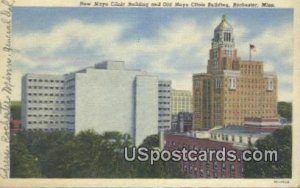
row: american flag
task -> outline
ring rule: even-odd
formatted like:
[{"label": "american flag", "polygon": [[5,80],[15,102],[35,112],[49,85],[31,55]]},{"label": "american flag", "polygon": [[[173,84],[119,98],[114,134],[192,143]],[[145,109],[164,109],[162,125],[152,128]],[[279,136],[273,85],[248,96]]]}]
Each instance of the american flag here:
[{"label": "american flag", "polygon": [[251,44],[250,45],[250,51],[256,52],[256,49],[255,45]]}]

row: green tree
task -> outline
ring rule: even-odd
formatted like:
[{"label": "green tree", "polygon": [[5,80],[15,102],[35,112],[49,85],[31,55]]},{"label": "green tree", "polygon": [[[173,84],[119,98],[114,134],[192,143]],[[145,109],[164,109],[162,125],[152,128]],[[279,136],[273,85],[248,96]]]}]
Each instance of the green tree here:
[{"label": "green tree", "polygon": [[[124,155],[124,147],[133,148],[131,136],[117,132],[107,132],[100,135],[93,130],[83,131],[76,135],[70,132],[62,131],[45,132],[41,131],[23,131],[16,134],[12,134],[11,155],[11,161],[12,177],[34,177],[63,178],[143,178],[182,177],[179,175],[180,169],[177,163],[159,161],[154,165],[150,165],[150,162],[141,162],[137,161],[133,162],[126,161]],[[158,135],[153,135],[145,139],[143,146],[154,149],[158,147]]]},{"label": "green tree", "polygon": [[276,130],[273,134],[266,137],[256,142],[255,146],[258,150],[263,152],[266,150],[276,150],[278,155],[277,158],[279,159],[276,161],[265,161],[263,160],[258,162],[254,161],[245,162],[245,176],[248,178],[291,178],[291,164],[292,148],[291,127],[287,126],[282,129]]},{"label": "green tree", "polygon": [[19,141],[17,135],[12,135],[10,139],[10,158],[11,164],[10,168],[11,172],[11,177],[14,178],[36,178],[41,177],[41,174],[39,166],[37,160],[36,156],[32,155],[29,151],[24,143],[20,142]]},{"label": "green tree", "polygon": [[124,147],[132,145],[130,139],[129,135],[118,133],[120,132],[107,132],[101,135],[96,133],[95,131],[90,130],[79,133],[74,139],[73,143],[69,143],[69,148],[66,149],[69,151],[76,151],[69,157],[70,161],[69,167],[71,175],[71,177],[90,177],[113,178],[122,178],[131,177],[133,173],[133,166],[123,159],[123,153]]},{"label": "green tree", "polygon": [[290,123],[292,120],[292,103],[288,102],[278,102],[278,112],[281,117],[287,118],[287,119]]},{"label": "green tree", "polygon": [[[139,178],[180,178],[184,177],[181,169],[180,162],[171,161],[163,161],[161,160],[157,161],[152,165],[151,165],[149,160],[147,161],[136,161],[135,166],[136,164],[136,176]],[[156,133],[156,135],[151,135],[145,138],[143,142],[140,146],[141,147],[145,147],[149,149],[158,149],[159,145],[159,137]]]},{"label": "green tree", "polygon": [[13,119],[17,119],[20,120],[21,118],[21,102],[19,101],[12,101],[10,107],[11,112],[11,116]]}]

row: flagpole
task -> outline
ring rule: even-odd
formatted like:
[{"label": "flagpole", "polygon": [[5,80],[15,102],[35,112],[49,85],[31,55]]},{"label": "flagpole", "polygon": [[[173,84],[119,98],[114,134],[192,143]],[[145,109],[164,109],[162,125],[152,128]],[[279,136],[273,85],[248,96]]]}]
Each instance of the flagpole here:
[{"label": "flagpole", "polygon": [[251,45],[249,45],[249,61],[251,61]]}]

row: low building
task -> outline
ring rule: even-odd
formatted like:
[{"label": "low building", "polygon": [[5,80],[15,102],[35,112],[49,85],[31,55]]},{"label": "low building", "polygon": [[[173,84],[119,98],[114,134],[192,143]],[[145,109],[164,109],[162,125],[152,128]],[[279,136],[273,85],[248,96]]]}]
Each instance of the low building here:
[{"label": "low building", "polygon": [[[193,131],[182,133],[173,133],[169,132],[164,135],[164,149],[171,151],[175,150],[180,150],[185,147],[187,150],[204,151],[212,151],[210,150],[219,151],[225,149],[226,151],[231,150],[235,150],[237,159],[241,157],[242,152],[250,147],[253,147],[256,141],[265,137],[271,134],[276,129],[248,127],[236,126],[229,126],[227,127],[216,127],[207,131]],[[194,161],[181,161],[182,170],[187,177],[194,178],[240,178],[244,177],[244,164],[242,160],[229,161],[231,160],[218,161],[214,155],[212,160],[208,160],[202,161],[198,160]]]},{"label": "low building", "polygon": [[[223,161],[217,161],[214,156],[210,162],[209,160],[203,161],[195,160],[197,161],[181,161],[181,166],[184,173],[186,177],[193,178],[240,178],[244,177],[244,167],[243,163],[237,160],[232,162],[227,160]],[[191,136],[180,134],[182,135],[176,134],[172,134],[168,133],[170,134],[165,134],[165,144],[164,149],[171,151],[175,150],[180,150],[184,147],[188,150],[197,150],[195,151],[203,150],[207,151],[212,150],[221,150],[225,147],[225,150],[236,150],[237,156],[241,156],[241,151],[234,148],[231,143],[224,143],[216,141],[211,140],[207,138],[198,138]]]},{"label": "low building", "polygon": [[173,116],[177,116],[176,120],[174,117],[173,121],[176,123],[174,123],[174,127],[173,131],[175,132],[184,133],[182,132],[187,132],[192,130],[193,114],[188,112],[180,112],[176,115]]},{"label": "low building", "polygon": [[232,145],[239,148],[243,148],[245,149],[249,147],[249,146],[253,146],[257,140],[266,137],[266,136],[271,134],[276,129],[258,129],[250,127],[232,126],[227,126],[229,127],[225,127],[217,129],[213,129],[209,131],[210,135],[210,140],[217,141],[224,143],[229,143],[234,144]]},{"label": "low building", "polygon": [[22,127],[21,120],[17,120],[11,119],[10,122],[10,132],[12,133],[16,133],[21,131],[22,129]]}]

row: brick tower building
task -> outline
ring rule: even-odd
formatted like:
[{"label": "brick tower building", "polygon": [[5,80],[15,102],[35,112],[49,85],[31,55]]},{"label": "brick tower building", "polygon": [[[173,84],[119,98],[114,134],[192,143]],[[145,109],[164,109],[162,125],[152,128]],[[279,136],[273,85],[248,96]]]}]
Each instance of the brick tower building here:
[{"label": "brick tower building", "polygon": [[275,121],[278,119],[277,110],[277,88],[278,82],[276,74],[268,73],[264,73],[262,61],[245,60],[241,60],[235,47],[235,42],[233,28],[230,24],[224,15],[220,24],[215,28],[210,50],[207,68],[207,73],[193,74],[193,105],[194,109],[193,120],[193,130],[200,130],[209,129],[216,126],[239,125],[243,125],[245,119],[248,121],[252,119],[261,121],[265,120],[270,121]]}]

